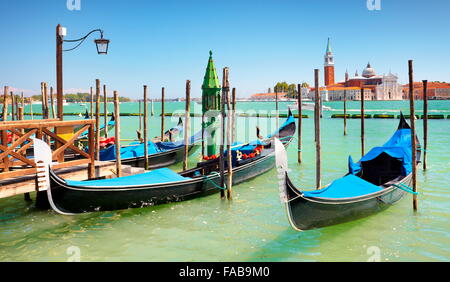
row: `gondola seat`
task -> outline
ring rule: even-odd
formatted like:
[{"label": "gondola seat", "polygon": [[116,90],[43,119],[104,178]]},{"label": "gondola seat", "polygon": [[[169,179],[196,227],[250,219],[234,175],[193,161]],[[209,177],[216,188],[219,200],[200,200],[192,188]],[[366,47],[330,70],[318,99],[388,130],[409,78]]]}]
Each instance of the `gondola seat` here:
[{"label": "gondola seat", "polygon": [[382,188],[378,186],[372,184],[364,180],[359,177],[352,174],[349,174],[345,176],[334,181],[326,187],[322,189],[310,191],[304,191],[304,196],[309,197],[332,198],[332,199],[343,198],[348,198],[361,196],[373,193],[382,190]]}]

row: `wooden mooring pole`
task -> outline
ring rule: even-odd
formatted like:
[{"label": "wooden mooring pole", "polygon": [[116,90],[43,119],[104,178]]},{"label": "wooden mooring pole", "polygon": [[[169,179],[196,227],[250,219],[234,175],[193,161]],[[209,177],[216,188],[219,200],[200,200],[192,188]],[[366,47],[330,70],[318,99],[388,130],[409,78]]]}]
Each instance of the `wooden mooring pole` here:
[{"label": "wooden mooring pole", "polygon": [[164,121],[165,109],[164,105],[165,97],[165,89],[166,88],[162,87],[161,98],[161,140],[163,143],[164,139],[164,128],[165,126]]},{"label": "wooden mooring pole", "polygon": [[31,97],[29,98],[30,112],[31,117],[32,121],[34,119],[33,114],[33,106],[32,108],[33,104],[33,101]]},{"label": "wooden mooring pole", "polygon": [[154,116],[154,100],[152,99],[150,100],[151,104],[151,116]]},{"label": "wooden mooring pole", "polygon": [[423,121],[423,138],[424,142],[423,155],[423,170],[427,170],[427,145],[428,125],[428,104],[427,89],[427,85],[428,81],[427,80],[423,80],[423,116],[424,114]]},{"label": "wooden mooring pole", "polygon": [[320,101],[321,99],[319,91],[319,70],[315,69],[314,73],[315,79],[315,104],[314,119],[315,131],[316,153],[316,189],[319,189],[321,186],[321,151],[320,128],[320,109],[321,103]]},{"label": "wooden mooring pole", "polygon": [[92,119],[94,116],[94,109],[93,102],[94,98],[93,93],[93,87],[90,87],[90,118]]},{"label": "wooden mooring pole", "polygon": [[229,76],[228,72],[229,70],[227,67],[227,74],[226,76],[227,80],[222,83],[226,83],[226,93],[227,115],[227,128],[226,132],[227,140],[227,175],[228,173],[227,182],[227,198],[228,200],[232,200],[232,181],[233,177],[232,164],[232,152],[231,148],[232,140],[232,135],[233,127],[232,129],[233,121],[233,113],[231,110],[231,100],[229,88],[229,82],[228,80]]},{"label": "wooden mooring pole", "polygon": [[24,94],[25,93],[21,92],[21,106],[24,110],[25,108],[25,103]]},{"label": "wooden mooring pole", "polygon": [[348,135],[347,134],[347,119],[346,121],[347,116],[346,105],[346,100],[347,96],[346,94],[346,90],[344,90],[344,118],[343,122],[344,126],[344,136]]},{"label": "wooden mooring pole", "polygon": [[140,99],[139,98],[138,103],[139,111],[138,109],[139,123],[139,129],[137,133],[137,137],[140,141],[141,143],[142,141],[142,103]]},{"label": "wooden mooring pole", "polygon": [[4,86],[3,104],[2,120],[5,121],[7,120],[8,110],[8,101],[7,103],[9,87],[8,86]]},{"label": "wooden mooring pole", "polygon": [[120,112],[119,99],[117,91],[113,92],[114,101],[114,105],[115,125],[115,140],[116,160],[116,173],[117,177],[121,177],[122,176],[121,157],[120,152],[121,154],[120,139]]},{"label": "wooden mooring pole", "polygon": [[190,84],[190,80],[186,80],[186,93],[185,110],[185,114],[184,135],[184,153],[183,166],[183,170],[187,170],[188,168],[188,162],[189,146],[190,118],[190,89],[191,85]]},{"label": "wooden mooring pole", "polygon": [[54,119],[56,118],[56,114],[55,109],[54,102],[53,87],[50,87],[50,98],[52,113],[52,118]]},{"label": "wooden mooring pole", "polygon": [[[224,155],[225,133],[225,109],[226,93],[226,89],[227,85],[226,83],[228,80],[228,70],[227,68],[223,68],[223,80],[221,100],[221,131],[219,159],[219,165],[221,180],[220,185],[221,187],[225,187],[225,159]],[[220,195],[221,199],[225,199],[225,191],[221,188]]]},{"label": "wooden mooring pole", "polygon": [[47,83],[43,82],[42,85],[42,118],[44,119],[48,119],[49,117],[48,101],[47,88]]},{"label": "wooden mooring pole", "polygon": [[15,98],[13,92],[13,91],[10,92],[11,102],[11,107],[12,105],[11,114],[11,120],[16,120],[16,112],[15,105],[16,107]]},{"label": "wooden mooring pole", "polygon": [[298,163],[301,163],[302,161],[302,101],[301,84],[297,84],[297,89],[298,95],[297,99],[298,107],[298,151]]},{"label": "wooden mooring pole", "polygon": [[[416,142],[415,119],[414,95],[413,88],[413,61],[409,59],[408,64],[409,72],[409,82],[410,118],[411,133],[412,149],[412,179],[413,191],[417,193],[417,180],[416,153],[416,149],[417,145]],[[417,199],[417,195],[413,193],[413,210],[417,212],[418,206]]]},{"label": "wooden mooring pole", "polygon": [[144,139],[144,152],[145,166],[145,170],[148,170],[149,168],[148,149],[148,126],[147,128],[148,118],[147,99],[147,85],[144,85],[144,93],[143,102],[144,108],[143,113],[144,111],[143,122],[143,127],[144,133],[143,131]]},{"label": "wooden mooring pole", "polygon": [[236,88],[233,88],[232,91],[232,142],[230,143],[234,143],[236,140],[236,103]]},{"label": "wooden mooring pole", "polygon": [[364,147],[365,149],[365,143],[364,145],[365,137],[365,116],[364,103],[365,99],[364,94],[364,88],[361,88],[361,156],[364,156],[365,152]]},{"label": "wooden mooring pole", "polygon": [[94,90],[93,92],[92,87],[91,85],[90,92],[90,96],[89,101],[91,108],[91,114],[90,116],[92,120],[94,117]]},{"label": "wooden mooring pole", "polygon": [[100,89],[100,80],[96,78],[96,115],[95,119],[96,123],[95,124],[96,129],[95,146],[95,158],[96,160],[100,160],[100,94],[101,96]]},{"label": "wooden mooring pole", "polygon": [[[24,120],[24,109],[23,104],[22,106],[17,108],[18,112],[18,120]],[[24,200],[28,202],[31,202],[32,200],[30,194],[31,193],[24,193]],[[24,134],[25,132],[25,130],[24,129],[20,129],[21,134]],[[25,157],[26,156],[26,152],[25,151],[21,154]],[[26,167],[26,166],[27,165],[23,166]]]},{"label": "wooden mooring pole", "polygon": [[279,126],[279,112],[278,97],[278,90],[276,90],[275,93],[276,110],[276,127],[278,130]]},{"label": "wooden mooring pole", "polygon": [[104,98],[104,122],[105,138],[108,138],[108,111],[107,91],[105,83],[103,86]]}]

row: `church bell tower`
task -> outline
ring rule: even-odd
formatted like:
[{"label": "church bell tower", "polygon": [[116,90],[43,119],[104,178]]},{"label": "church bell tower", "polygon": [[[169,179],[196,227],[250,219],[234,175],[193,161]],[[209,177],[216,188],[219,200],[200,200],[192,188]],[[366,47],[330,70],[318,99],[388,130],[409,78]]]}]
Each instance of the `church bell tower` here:
[{"label": "church bell tower", "polygon": [[328,38],[328,40],[326,52],[324,58],[325,59],[324,64],[324,78],[325,86],[331,85],[335,83],[334,76],[334,58],[331,49],[330,38]]}]

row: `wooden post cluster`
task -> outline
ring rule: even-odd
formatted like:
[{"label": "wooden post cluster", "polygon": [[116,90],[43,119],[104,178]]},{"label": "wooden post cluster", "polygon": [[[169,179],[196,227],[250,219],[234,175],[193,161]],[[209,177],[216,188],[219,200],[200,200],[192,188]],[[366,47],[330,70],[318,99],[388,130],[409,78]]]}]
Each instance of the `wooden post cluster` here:
[{"label": "wooden post cluster", "polygon": [[118,92],[114,90],[113,94],[114,100],[114,105],[115,125],[115,140],[116,160],[116,173],[117,177],[121,177],[122,173],[120,149],[120,112],[119,99]]},{"label": "wooden post cluster", "polygon": [[299,84],[297,84],[297,89],[298,95],[297,99],[298,107],[298,150],[298,163],[301,163],[302,161],[302,100],[301,85]]},{"label": "wooden post cluster", "polygon": [[423,80],[423,116],[424,114],[423,121],[423,137],[424,141],[423,156],[423,170],[427,170],[427,145],[428,125],[428,104],[427,89],[427,85],[428,81],[427,80]]},{"label": "wooden post cluster", "polygon": [[191,84],[190,80],[186,80],[186,94],[185,109],[184,140],[184,155],[183,166],[183,170],[187,170],[188,168],[188,160],[189,146],[190,118],[190,92]]},{"label": "wooden post cluster", "polygon": [[[416,153],[416,149],[417,145],[416,142],[415,119],[414,95],[413,88],[413,61],[409,59],[408,63],[409,73],[409,87],[410,109],[410,124],[411,130],[412,152],[412,179],[413,191],[417,193],[417,173],[416,160],[417,158]],[[413,210],[417,212],[418,206],[417,199],[417,195],[413,193]]]},{"label": "wooden post cluster", "polygon": [[319,70],[315,69],[314,73],[315,79],[315,104],[314,119],[315,131],[316,153],[316,189],[319,189],[321,186],[321,151],[320,128],[320,114],[321,98],[319,92]]}]

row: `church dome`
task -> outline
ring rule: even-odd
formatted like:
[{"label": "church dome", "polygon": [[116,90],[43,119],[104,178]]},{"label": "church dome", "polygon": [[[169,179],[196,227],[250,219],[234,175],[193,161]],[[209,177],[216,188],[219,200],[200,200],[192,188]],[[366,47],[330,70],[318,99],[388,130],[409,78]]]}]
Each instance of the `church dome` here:
[{"label": "church dome", "polygon": [[371,66],[369,62],[367,66],[363,71],[362,76],[366,78],[370,78],[371,77],[376,76],[376,72],[375,71]]}]

